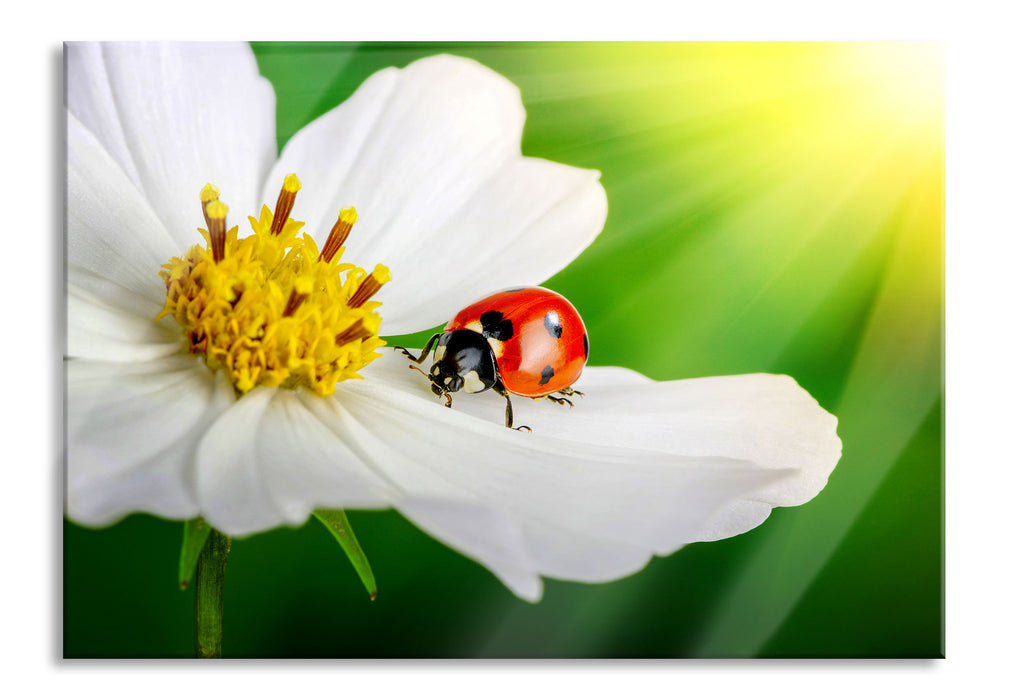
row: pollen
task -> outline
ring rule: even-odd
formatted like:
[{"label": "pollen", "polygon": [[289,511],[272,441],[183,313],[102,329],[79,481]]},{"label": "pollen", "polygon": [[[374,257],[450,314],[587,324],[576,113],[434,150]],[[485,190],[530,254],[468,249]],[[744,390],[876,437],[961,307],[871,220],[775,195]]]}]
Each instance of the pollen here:
[{"label": "pollen", "polygon": [[342,210],[321,252],[313,238],[302,230],[304,223],[289,218],[302,183],[293,174],[286,177],[273,212],[264,204],[258,218],[248,217],[253,234],[239,239],[239,226],[227,228],[228,207],[219,199],[220,191],[210,183],[201,190],[200,197],[206,228],[198,228],[206,243],[190,248],[184,257],[172,258],[159,273],[166,286],[166,303],[154,322],[170,316],[181,327],[192,353],[202,356],[211,370],[225,372],[240,396],[259,386],[295,389],[302,385],[322,396],[333,394],[339,381],[361,377],[358,371],[380,356],[376,350],[386,344],[378,335],[381,303],[371,298],[392,278],[384,264],[370,272],[342,260],[348,236],[359,215],[351,206]]}]

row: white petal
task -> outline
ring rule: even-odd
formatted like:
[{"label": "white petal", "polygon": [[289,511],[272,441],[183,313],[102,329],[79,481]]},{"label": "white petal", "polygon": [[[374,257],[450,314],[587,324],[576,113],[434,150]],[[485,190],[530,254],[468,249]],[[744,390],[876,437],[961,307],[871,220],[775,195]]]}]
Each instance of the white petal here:
[{"label": "white petal", "polygon": [[284,514],[272,499],[262,478],[256,457],[257,445],[249,436],[254,435],[272,398],[278,389],[257,388],[245,395],[217,420],[200,441],[196,451],[196,484],[201,513],[215,527],[231,535],[240,535],[266,529],[285,522]]},{"label": "white petal", "polygon": [[189,355],[176,355],[147,362],[127,363],[104,363],[73,359],[67,363],[67,512],[70,518],[85,525],[104,526],[136,510],[171,518],[191,518],[198,513],[192,474],[193,457],[199,436],[213,420],[235,398],[231,386],[215,380],[202,362]]},{"label": "white petal", "polygon": [[[556,416],[551,428],[573,439],[616,435],[652,449],[686,455],[721,455],[767,467],[792,470],[792,475],[761,490],[753,497],[772,506],[802,505],[821,491],[841,454],[841,442],[836,433],[837,419],[818,405],[790,376],[759,374],[713,377],[651,383],[646,386],[629,385],[597,386],[595,379],[596,369],[589,367],[577,387],[586,392],[583,416],[570,412]],[[721,532],[716,529],[703,539],[719,539],[741,532],[733,527]],[[541,414],[554,407],[541,402],[536,408]],[[763,517],[746,528],[759,524]]]},{"label": "white petal", "polygon": [[125,134],[118,113],[118,101],[123,99],[114,95],[105,64],[102,43],[69,42],[65,44],[66,104],[71,116],[85,124],[89,130],[99,135],[102,146],[131,181],[139,186],[140,177],[132,158]]},{"label": "white petal", "polygon": [[[755,496],[771,506],[790,506],[804,504],[822,490],[841,453],[841,443],[836,433],[837,419],[823,408],[788,375],[753,374],[656,382],[625,368],[588,366],[574,387],[586,395],[573,398],[574,408],[555,405],[548,401],[512,397],[516,422],[567,440],[616,447],[625,446],[689,456],[723,456],[773,468],[794,470],[792,476],[776,482]],[[367,368],[368,376],[436,402],[422,376],[400,361],[378,362]],[[479,395],[463,395],[452,407],[491,422],[503,422],[504,401],[489,391]],[[726,529],[724,535],[713,529],[705,539],[727,538],[744,530]],[[755,527],[765,515],[744,529]]]},{"label": "white petal", "polygon": [[420,330],[448,321],[459,309],[501,288],[539,284],[567,266],[602,230],[607,211],[606,196],[595,171],[580,170],[543,160],[516,157],[503,166],[448,219],[436,229],[415,231],[408,241],[401,241],[402,249],[375,253],[375,261],[399,258],[400,264],[389,263],[394,279],[375,297],[384,303],[382,332],[391,335]]},{"label": "white petal", "polygon": [[409,220],[423,213],[425,222],[435,222],[453,213],[432,207],[439,202],[461,203],[480,183],[467,180],[463,175],[488,176],[518,150],[525,115],[517,89],[502,77],[471,60],[443,55],[417,61],[404,69],[388,68],[373,74],[345,103],[307,125],[290,139],[268,179],[264,197],[276,196],[285,174],[297,170],[304,185],[295,210],[319,229],[328,231],[343,206],[354,205],[362,216],[361,229],[369,234],[355,241],[355,251],[362,246],[394,247],[382,241],[372,241],[374,232],[385,232],[396,219],[406,219],[412,228],[422,222]]},{"label": "white petal", "polygon": [[161,265],[184,253],[171,238],[140,192],[88,129],[68,113],[67,212],[67,244],[68,262],[84,269],[103,279],[113,281],[130,292],[158,304],[164,304],[165,287],[158,274]]},{"label": "white petal", "polygon": [[180,328],[168,326],[176,322],[170,320],[162,324],[154,324],[154,318],[160,310],[159,305],[144,298],[131,294],[129,290],[71,265],[68,271],[67,319],[68,323],[68,356],[108,362],[141,362],[185,351],[185,344]]},{"label": "white petal", "polygon": [[275,98],[271,84],[259,75],[253,53],[247,44],[182,43],[178,44],[93,44],[71,43],[66,45],[67,110],[92,131],[124,173],[144,195],[180,249],[200,241],[196,228],[204,225],[199,202],[199,190],[209,181],[220,188],[222,200],[231,207],[231,222],[242,222],[248,214],[258,215],[263,177],[275,158]]},{"label": "white petal", "polygon": [[397,505],[399,511],[439,540],[461,552],[468,553],[498,578],[519,597],[534,602],[542,597],[543,585],[535,564],[526,550],[524,536],[514,519],[487,506],[445,501],[428,501],[406,498]]},{"label": "white petal", "polygon": [[[422,376],[408,369],[405,362],[375,362],[364,385],[350,387],[355,397],[371,397],[365,404],[343,401],[350,411],[373,411],[382,437],[397,448],[383,451],[374,463],[406,493],[426,500],[422,510],[412,510],[409,502],[397,506],[424,528],[488,566],[505,581],[500,551],[514,553],[508,563],[520,571],[531,559],[536,572],[553,577],[588,581],[607,580],[636,571],[654,554],[667,554],[685,543],[729,537],[762,523],[773,506],[803,503],[820,491],[841,453],[835,420],[788,377],[759,374],[657,383],[621,368],[588,368],[577,388],[585,392],[573,408],[514,398],[516,421],[534,426],[529,435],[503,430],[504,400],[490,393],[457,396],[450,411],[441,407]],[[508,517],[524,533],[524,545],[498,539],[476,527],[451,533],[437,515],[440,503],[463,503],[486,510],[481,517],[493,523]],[[508,532],[498,524],[494,532]]]},{"label": "white petal", "polygon": [[207,431],[197,454],[198,485],[201,510],[210,523],[227,534],[239,536],[285,524],[301,524],[317,508],[382,508],[391,505],[389,486],[369,469],[339,435],[347,426],[339,427],[336,432],[317,418],[313,412],[327,414],[338,424],[340,408],[331,398],[321,398],[309,392],[268,389],[257,389],[242,398]]},{"label": "white petal", "polygon": [[[757,468],[750,463],[721,456],[683,456],[639,448],[628,443],[617,446],[574,442],[543,429],[527,435],[443,406],[423,395],[370,379],[341,389],[340,404],[367,428],[354,434],[362,456],[404,495],[397,507],[421,526],[497,572],[506,570],[586,581],[602,581],[629,574],[644,565],[653,553],[665,554],[695,539],[715,511],[787,475],[787,471]],[[438,504],[453,504],[478,515],[468,520],[454,512],[441,517]],[[448,532],[454,522],[460,530]]]},{"label": "white petal", "polygon": [[518,90],[505,78],[470,60],[449,56],[436,56],[414,62],[402,70],[389,68],[372,75],[346,103],[317,119],[292,137],[267,181],[264,199],[275,198],[286,173],[297,172],[303,183],[293,217],[308,222],[308,232],[322,240],[344,206],[355,206],[360,216],[349,241],[347,260],[368,268],[380,262],[392,268],[393,280],[382,292],[385,334],[397,334],[426,328],[449,318],[463,304],[498,287],[541,282],[571,261],[602,230],[607,204],[596,173],[520,156],[520,144],[525,115]]}]

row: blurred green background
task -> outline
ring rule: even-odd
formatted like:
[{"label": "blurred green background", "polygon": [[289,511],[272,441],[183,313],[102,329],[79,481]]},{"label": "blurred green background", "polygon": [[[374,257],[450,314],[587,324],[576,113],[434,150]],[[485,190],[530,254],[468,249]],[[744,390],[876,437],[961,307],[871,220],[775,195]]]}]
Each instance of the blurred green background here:
[{"label": "blurred green background", "polygon": [[[515,598],[487,571],[427,536],[394,512],[351,512],[351,520],[378,579],[379,597],[372,603],[330,534],[314,520],[299,530],[280,529],[233,543],[224,605],[226,657],[934,657],[943,655],[943,50],[941,44],[718,43],[254,44],[261,71],[276,87],[279,146],[300,127],[344,100],[370,73],[442,51],[475,58],[519,86],[528,113],[523,153],[601,171],[611,208],[604,232],[578,260],[547,283],[578,306],[592,335],[592,364],[629,366],[658,380],[763,371],[791,374],[838,418],[845,453],[824,491],[804,507],[775,510],[765,525],[728,541],[694,544],[624,580],[594,586],[547,580],[543,601],[532,606]],[[181,524],[134,515],[114,527],[92,531],[65,522],[63,543],[64,653],[65,657],[191,657],[193,646],[193,592],[179,592],[176,576]]]}]

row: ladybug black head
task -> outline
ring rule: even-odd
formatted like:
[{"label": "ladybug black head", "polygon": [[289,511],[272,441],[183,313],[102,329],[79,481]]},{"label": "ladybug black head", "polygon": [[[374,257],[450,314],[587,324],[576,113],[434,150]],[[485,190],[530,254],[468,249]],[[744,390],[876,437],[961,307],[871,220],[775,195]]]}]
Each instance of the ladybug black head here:
[{"label": "ladybug black head", "polygon": [[498,381],[498,372],[493,353],[489,344],[482,334],[466,329],[461,329],[441,334],[435,351],[434,362],[429,377],[432,383],[432,391],[437,394],[456,392],[461,389],[468,393],[478,393],[493,387]]}]

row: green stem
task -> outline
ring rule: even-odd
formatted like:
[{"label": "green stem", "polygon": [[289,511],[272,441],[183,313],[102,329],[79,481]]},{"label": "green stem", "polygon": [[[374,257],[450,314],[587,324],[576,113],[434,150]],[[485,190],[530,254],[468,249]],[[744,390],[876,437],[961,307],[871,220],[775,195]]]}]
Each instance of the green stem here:
[{"label": "green stem", "polygon": [[212,529],[200,554],[196,571],[195,602],[196,630],[196,658],[220,658],[222,654],[223,622],[223,597],[225,570],[232,539]]}]

